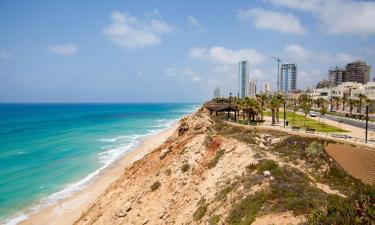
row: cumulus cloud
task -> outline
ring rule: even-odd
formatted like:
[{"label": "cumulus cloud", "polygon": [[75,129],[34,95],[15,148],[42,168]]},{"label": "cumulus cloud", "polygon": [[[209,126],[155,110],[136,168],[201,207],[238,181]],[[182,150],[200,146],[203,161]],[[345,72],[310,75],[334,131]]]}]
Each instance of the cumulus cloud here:
[{"label": "cumulus cloud", "polygon": [[311,61],[327,64],[340,64],[347,63],[360,59],[360,57],[352,55],[352,54],[344,52],[333,53],[325,52],[320,52],[314,51],[304,48],[304,47],[297,44],[288,44],[284,49],[286,56],[289,60],[292,60],[297,63],[300,62],[308,60]]},{"label": "cumulus cloud", "polygon": [[180,81],[182,81],[185,79],[186,79],[197,82],[202,80],[202,77],[197,73],[191,69],[189,68],[181,69],[177,69],[172,67],[166,69],[165,72],[166,75],[169,76],[173,77],[178,76]]},{"label": "cumulus cloud", "polygon": [[210,48],[206,48],[196,47],[189,50],[189,56],[192,58],[204,60],[209,60],[213,62],[227,64],[235,64],[242,60],[246,59],[250,61],[251,64],[257,64],[261,63],[265,60],[265,56],[256,50],[251,48],[247,48],[236,50],[229,49],[224,47],[216,46]]},{"label": "cumulus cloud", "polygon": [[77,53],[78,51],[78,47],[76,44],[70,43],[68,44],[62,44],[52,45],[48,47],[48,51],[57,55],[64,56],[71,56]]},{"label": "cumulus cloud", "polygon": [[333,54],[332,53],[324,52],[323,53],[317,54],[317,58],[319,61],[319,62],[327,64],[342,64],[347,63],[360,59],[360,57],[352,55],[353,54],[341,52]]},{"label": "cumulus cloud", "polygon": [[277,31],[277,32],[297,34],[302,34],[306,32],[306,29],[300,24],[299,18],[290,13],[283,13],[271,10],[267,10],[262,8],[252,8],[247,10],[240,10],[238,13],[238,17],[241,19],[250,19],[255,27],[259,29]]},{"label": "cumulus cloud", "polygon": [[0,59],[9,59],[13,57],[13,55],[9,52],[4,50],[0,50]]},{"label": "cumulus cloud", "polygon": [[188,20],[188,24],[192,27],[198,32],[200,33],[205,31],[205,29],[198,21],[195,17],[191,16],[190,16],[186,19]]},{"label": "cumulus cloud", "polygon": [[290,57],[295,60],[301,60],[301,61],[309,59],[311,55],[311,53],[307,50],[301,46],[297,44],[290,44],[285,47],[284,50],[289,56]]},{"label": "cumulus cloud", "polygon": [[371,1],[351,0],[331,0],[327,1],[323,0],[267,0],[276,5],[280,5],[292,9],[308,11],[314,14],[317,19],[324,25],[325,29],[328,33],[339,34],[343,33],[352,34],[369,35],[375,33],[375,28],[374,24],[375,18],[375,2]]},{"label": "cumulus cloud", "polygon": [[129,49],[142,48],[158,44],[160,44],[162,35],[166,33],[170,33],[173,29],[173,26],[162,20],[158,12],[149,14],[143,19],[132,16],[128,13],[123,13],[118,11],[114,11],[111,15],[111,23],[103,29],[103,34],[110,40],[114,43],[124,48]]}]

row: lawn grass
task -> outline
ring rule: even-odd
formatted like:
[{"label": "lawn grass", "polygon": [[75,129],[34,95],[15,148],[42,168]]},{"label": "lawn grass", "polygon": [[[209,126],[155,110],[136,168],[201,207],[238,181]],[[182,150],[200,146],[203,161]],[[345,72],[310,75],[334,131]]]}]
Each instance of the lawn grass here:
[{"label": "lawn grass", "polygon": [[[311,119],[307,117],[306,118],[302,115],[297,114],[293,112],[287,112],[286,115],[286,119],[289,123],[289,126],[297,126],[303,128],[309,128],[314,129],[319,132],[349,132],[347,131],[327,124],[322,121],[322,122],[316,121],[318,120]],[[263,116],[271,116],[271,112],[269,111],[265,111]],[[284,116],[284,112],[280,112],[280,121],[283,121]]]}]

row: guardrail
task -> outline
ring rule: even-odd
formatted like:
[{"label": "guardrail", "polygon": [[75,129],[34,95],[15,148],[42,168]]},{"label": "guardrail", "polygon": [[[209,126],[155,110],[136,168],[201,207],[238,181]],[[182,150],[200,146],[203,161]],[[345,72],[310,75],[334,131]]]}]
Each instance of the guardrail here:
[{"label": "guardrail", "polygon": [[[364,138],[355,137],[348,135],[339,133],[325,132],[321,132],[317,131],[314,129],[310,128],[302,129],[301,127],[293,126],[288,126],[284,128],[284,126],[282,125],[278,125],[274,124],[276,125],[266,125],[267,128],[267,126],[280,129],[281,130],[287,130],[299,133],[301,133],[318,136],[321,137],[328,137],[350,141],[354,143],[360,143],[370,145],[375,145],[375,139],[372,138],[367,140],[367,144]],[[248,123],[242,124],[244,123],[239,123],[229,119],[225,119],[226,121],[234,123],[241,125],[250,126],[256,126],[260,123]]]},{"label": "guardrail", "polygon": [[285,129],[283,125],[271,125],[271,127],[277,128],[281,130],[287,130],[299,133],[303,133],[307,134],[314,135],[322,137],[329,137],[346,140],[346,141],[350,141],[356,143],[361,143],[371,145],[375,145],[375,139],[372,138],[367,140],[367,144],[366,141],[364,138],[354,137],[349,135],[337,133],[323,132],[316,131],[315,129],[309,129],[311,128],[303,129],[299,127],[291,126],[293,127],[285,127]]}]

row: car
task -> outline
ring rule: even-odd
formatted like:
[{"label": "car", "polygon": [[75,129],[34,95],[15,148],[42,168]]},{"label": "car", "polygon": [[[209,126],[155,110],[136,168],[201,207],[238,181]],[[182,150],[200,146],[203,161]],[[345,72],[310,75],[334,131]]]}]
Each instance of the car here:
[{"label": "car", "polygon": [[311,117],[317,117],[317,113],[313,111],[310,111],[308,115]]}]

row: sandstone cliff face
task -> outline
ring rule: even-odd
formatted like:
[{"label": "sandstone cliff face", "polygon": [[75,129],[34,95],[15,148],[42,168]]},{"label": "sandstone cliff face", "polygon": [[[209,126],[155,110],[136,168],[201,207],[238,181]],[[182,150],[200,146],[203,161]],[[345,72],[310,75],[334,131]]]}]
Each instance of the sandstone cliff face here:
[{"label": "sandstone cliff face", "polygon": [[[309,161],[303,153],[297,155],[300,148],[314,145],[324,146],[313,140],[298,139],[292,140],[285,134],[274,132],[267,132],[255,129],[245,129],[232,127],[212,118],[202,109],[193,115],[182,118],[176,131],[165,143],[125,170],[122,176],[105,191],[81,216],[74,224],[78,225],[99,224],[105,225],[112,224],[248,224],[297,224],[305,220],[306,216],[326,203],[327,195],[344,195],[344,189],[322,178],[317,181],[318,177],[334,166],[325,153],[314,149],[309,157],[319,157],[319,165]],[[289,152],[283,148],[288,145],[294,150]]]}]

